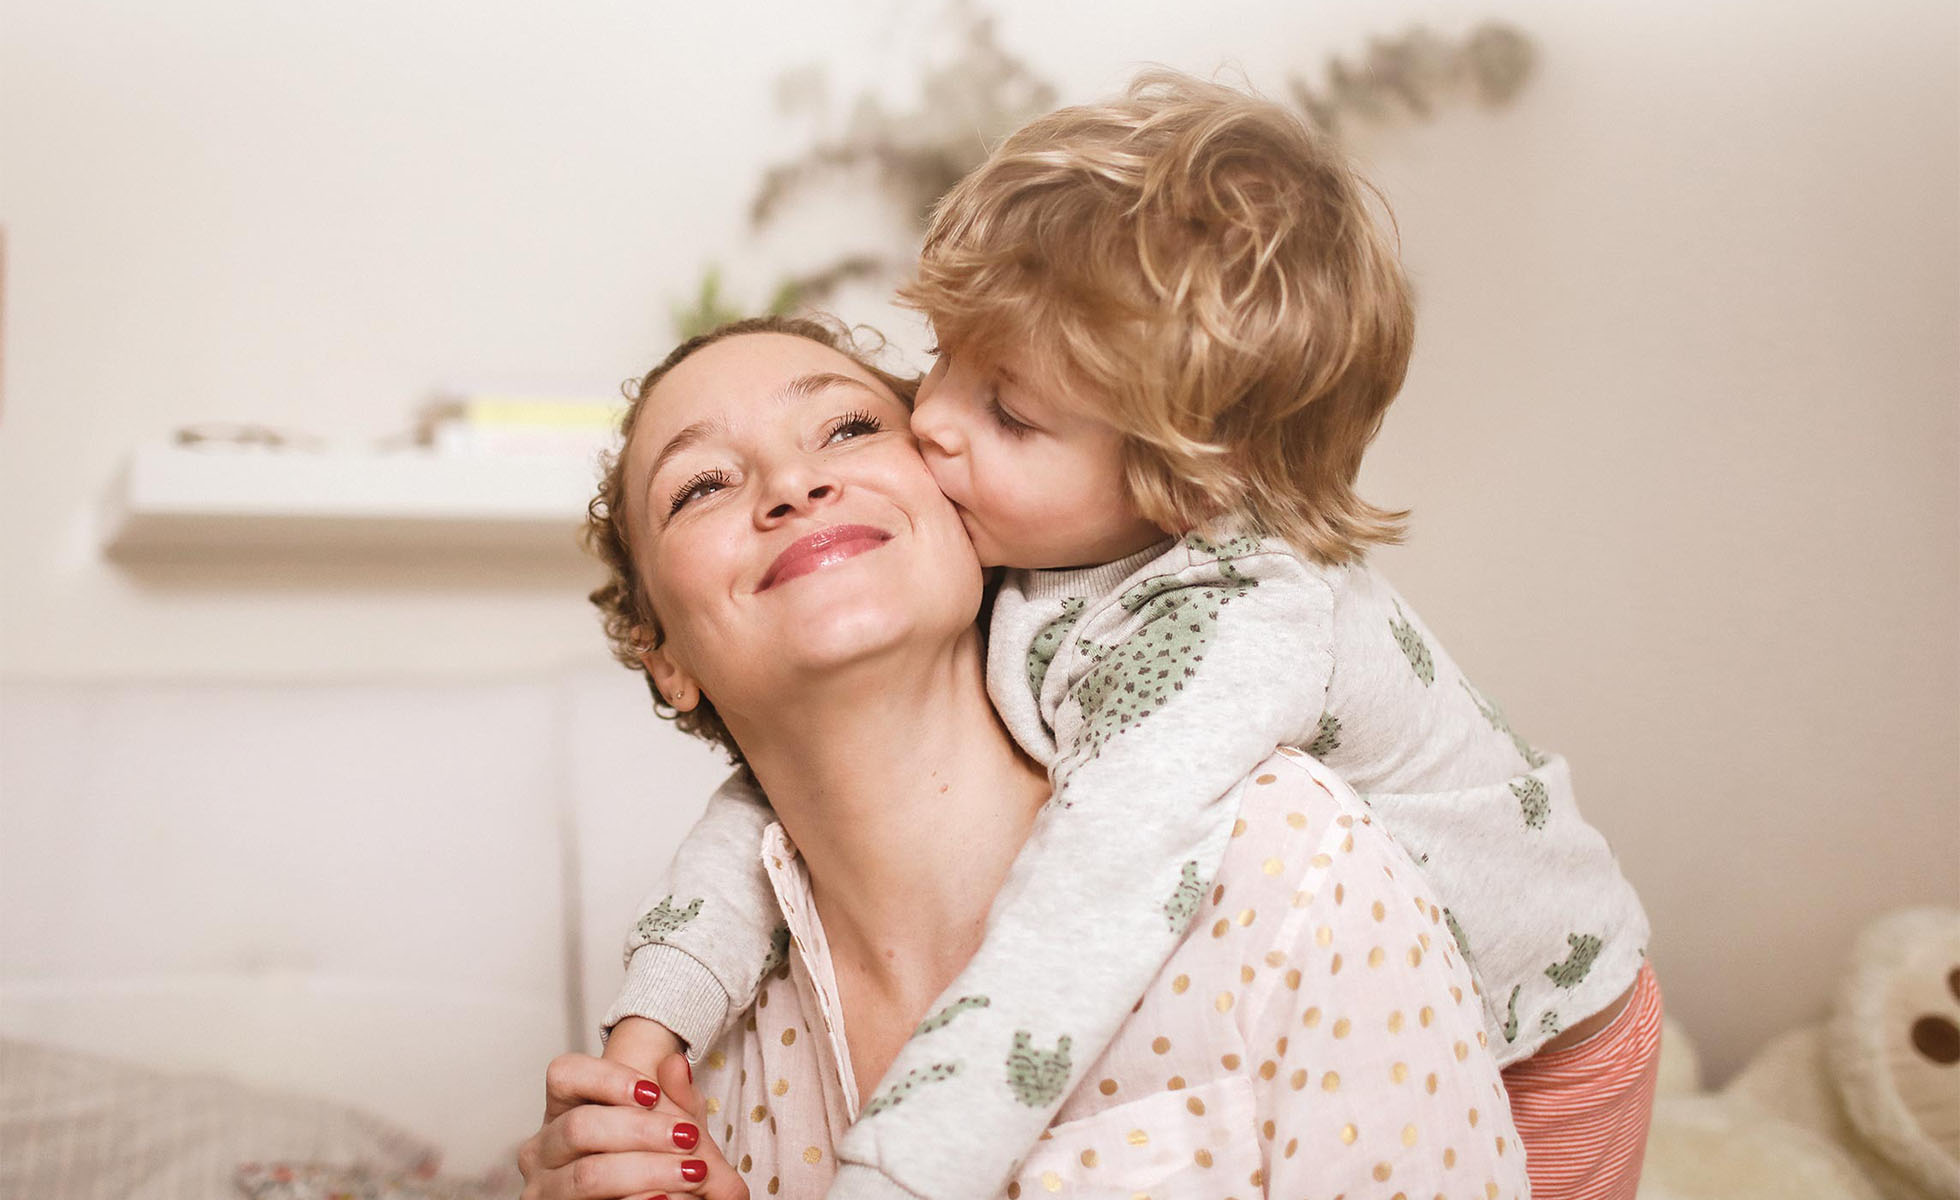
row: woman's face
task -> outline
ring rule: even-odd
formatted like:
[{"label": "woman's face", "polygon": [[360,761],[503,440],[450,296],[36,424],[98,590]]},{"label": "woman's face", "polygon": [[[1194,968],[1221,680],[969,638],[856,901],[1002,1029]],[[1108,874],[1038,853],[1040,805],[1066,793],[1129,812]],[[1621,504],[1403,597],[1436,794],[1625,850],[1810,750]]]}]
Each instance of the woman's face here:
[{"label": "woman's face", "polygon": [[781,694],[801,673],[828,672],[919,638],[955,638],[974,622],[981,596],[981,570],[955,510],[936,487],[909,432],[907,405],[850,358],[812,340],[786,334],[760,333],[729,337],[699,350],[667,373],[643,403],[625,451],[625,500],[638,575],[662,628],[661,665],[680,671],[728,717]]}]

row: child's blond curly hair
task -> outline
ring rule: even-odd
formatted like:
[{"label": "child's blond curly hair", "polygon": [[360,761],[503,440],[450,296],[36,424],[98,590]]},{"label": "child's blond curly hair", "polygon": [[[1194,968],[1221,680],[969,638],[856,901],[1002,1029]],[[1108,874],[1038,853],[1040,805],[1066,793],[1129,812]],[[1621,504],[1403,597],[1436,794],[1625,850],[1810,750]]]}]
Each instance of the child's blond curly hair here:
[{"label": "child's blond curly hair", "polygon": [[901,299],[927,316],[942,346],[985,356],[1011,347],[1026,352],[1062,395],[1085,392],[1127,436],[1126,480],[1141,513],[1166,529],[1188,528],[1228,515],[1289,542],[1316,561],[1335,564],[1358,560],[1371,545],[1400,540],[1405,513],[1377,509],[1353,490],[1361,458],[1405,376],[1413,340],[1413,310],[1393,238],[1376,222],[1374,189],[1357,175],[1329,136],[1279,104],[1177,72],[1147,71],[1113,102],[1060,109],[1018,130],[940,201],[932,217],[916,278],[901,289]]}]

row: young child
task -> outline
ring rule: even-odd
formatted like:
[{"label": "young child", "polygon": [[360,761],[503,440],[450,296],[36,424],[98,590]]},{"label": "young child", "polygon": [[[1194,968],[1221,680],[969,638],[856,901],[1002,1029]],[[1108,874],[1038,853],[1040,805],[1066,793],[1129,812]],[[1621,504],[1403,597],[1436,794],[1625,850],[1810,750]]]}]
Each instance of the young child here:
[{"label": "young child", "polygon": [[[1157,72],[1110,104],[1061,110],[1018,131],[939,205],[907,300],[932,321],[940,356],[920,390],[912,428],[941,488],[959,507],[984,563],[1006,567],[990,615],[988,690],[1014,738],[1049,771],[1055,793],[995,904],[983,945],[941,1003],[962,1005],[959,1021],[922,1025],[877,1089],[905,1102],[872,1105],[842,1141],[833,1196],[993,1196],[1179,941],[1235,827],[1223,797],[1278,745],[1300,746],[1343,774],[1430,875],[1460,946],[1478,969],[1488,1044],[1508,1073],[1538,1195],[1632,1195],[1651,1097],[1660,1001],[1645,959],[1647,920],[1602,838],[1577,813],[1567,765],[1519,736],[1364,557],[1400,535],[1400,516],[1362,502],[1353,488],[1361,457],[1404,378],[1414,321],[1398,260],[1340,152],[1288,111],[1223,87]],[[668,888],[630,938],[628,980],[607,1022],[635,1015],[662,1022],[696,1055],[711,1044],[785,950],[756,851],[768,808],[738,773],[718,794],[676,858]],[[1006,1086],[1005,1076],[1032,1046],[1068,1072],[1045,1106]]]}]

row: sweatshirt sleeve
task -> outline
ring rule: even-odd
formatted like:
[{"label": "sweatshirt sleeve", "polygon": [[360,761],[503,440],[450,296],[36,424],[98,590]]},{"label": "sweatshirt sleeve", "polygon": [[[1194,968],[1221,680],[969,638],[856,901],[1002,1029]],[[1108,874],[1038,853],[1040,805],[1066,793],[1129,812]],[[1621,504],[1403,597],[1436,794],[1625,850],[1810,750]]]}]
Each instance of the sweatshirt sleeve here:
[{"label": "sweatshirt sleeve", "polygon": [[[1292,555],[1242,539],[1222,543],[1190,536],[1140,570],[1115,595],[1091,601],[1050,665],[1043,688],[1066,687],[1056,724],[1055,790],[992,907],[984,943],[927,1020],[902,1050],[840,1149],[840,1161],[874,1169],[889,1183],[922,1197],[979,1197],[997,1194],[1074,1086],[1079,1072],[1098,1059],[1177,943],[1216,871],[1237,816],[1236,787],[1246,773],[1318,720],[1328,677],[1329,590]],[[846,1182],[870,1172],[844,1172],[830,1194],[847,1195]]]},{"label": "sweatshirt sleeve", "polygon": [[603,1024],[606,1033],[623,1017],[638,1015],[661,1023],[685,1043],[689,1059],[696,1060],[752,1002],[760,979],[782,961],[788,934],[759,856],[763,831],[776,817],[746,769],[739,769],[720,786],[675,855],[665,886],[643,902],[640,916],[626,939],[626,978]]}]

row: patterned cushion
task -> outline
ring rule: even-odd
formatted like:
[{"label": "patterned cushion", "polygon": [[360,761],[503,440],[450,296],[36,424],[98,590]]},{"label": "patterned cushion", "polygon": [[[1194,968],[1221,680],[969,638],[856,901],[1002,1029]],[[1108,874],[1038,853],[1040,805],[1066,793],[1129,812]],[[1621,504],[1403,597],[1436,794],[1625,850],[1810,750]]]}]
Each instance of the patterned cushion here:
[{"label": "patterned cushion", "polygon": [[481,1178],[465,1180],[430,1177],[423,1173],[380,1173],[360,1168],[254,1163],[241,1167],[237,1176],[238,1189],[247,1200],[508,1200],[521,1190],[523,1181],[512,1169],[497,1170]]},{"label": "patterned cushion", "polygon": [[333,1164],[388,1175],[428,1177],[433,1171],[437,1156],[431,1145],[373,1116],[328,1102],[259,1090],[217,1077],[168,1074],[55,1048],[0,1038],[0,1196],[56,1200],[213,1200],[240,1195],[240,1164],[278,1161]]}]

